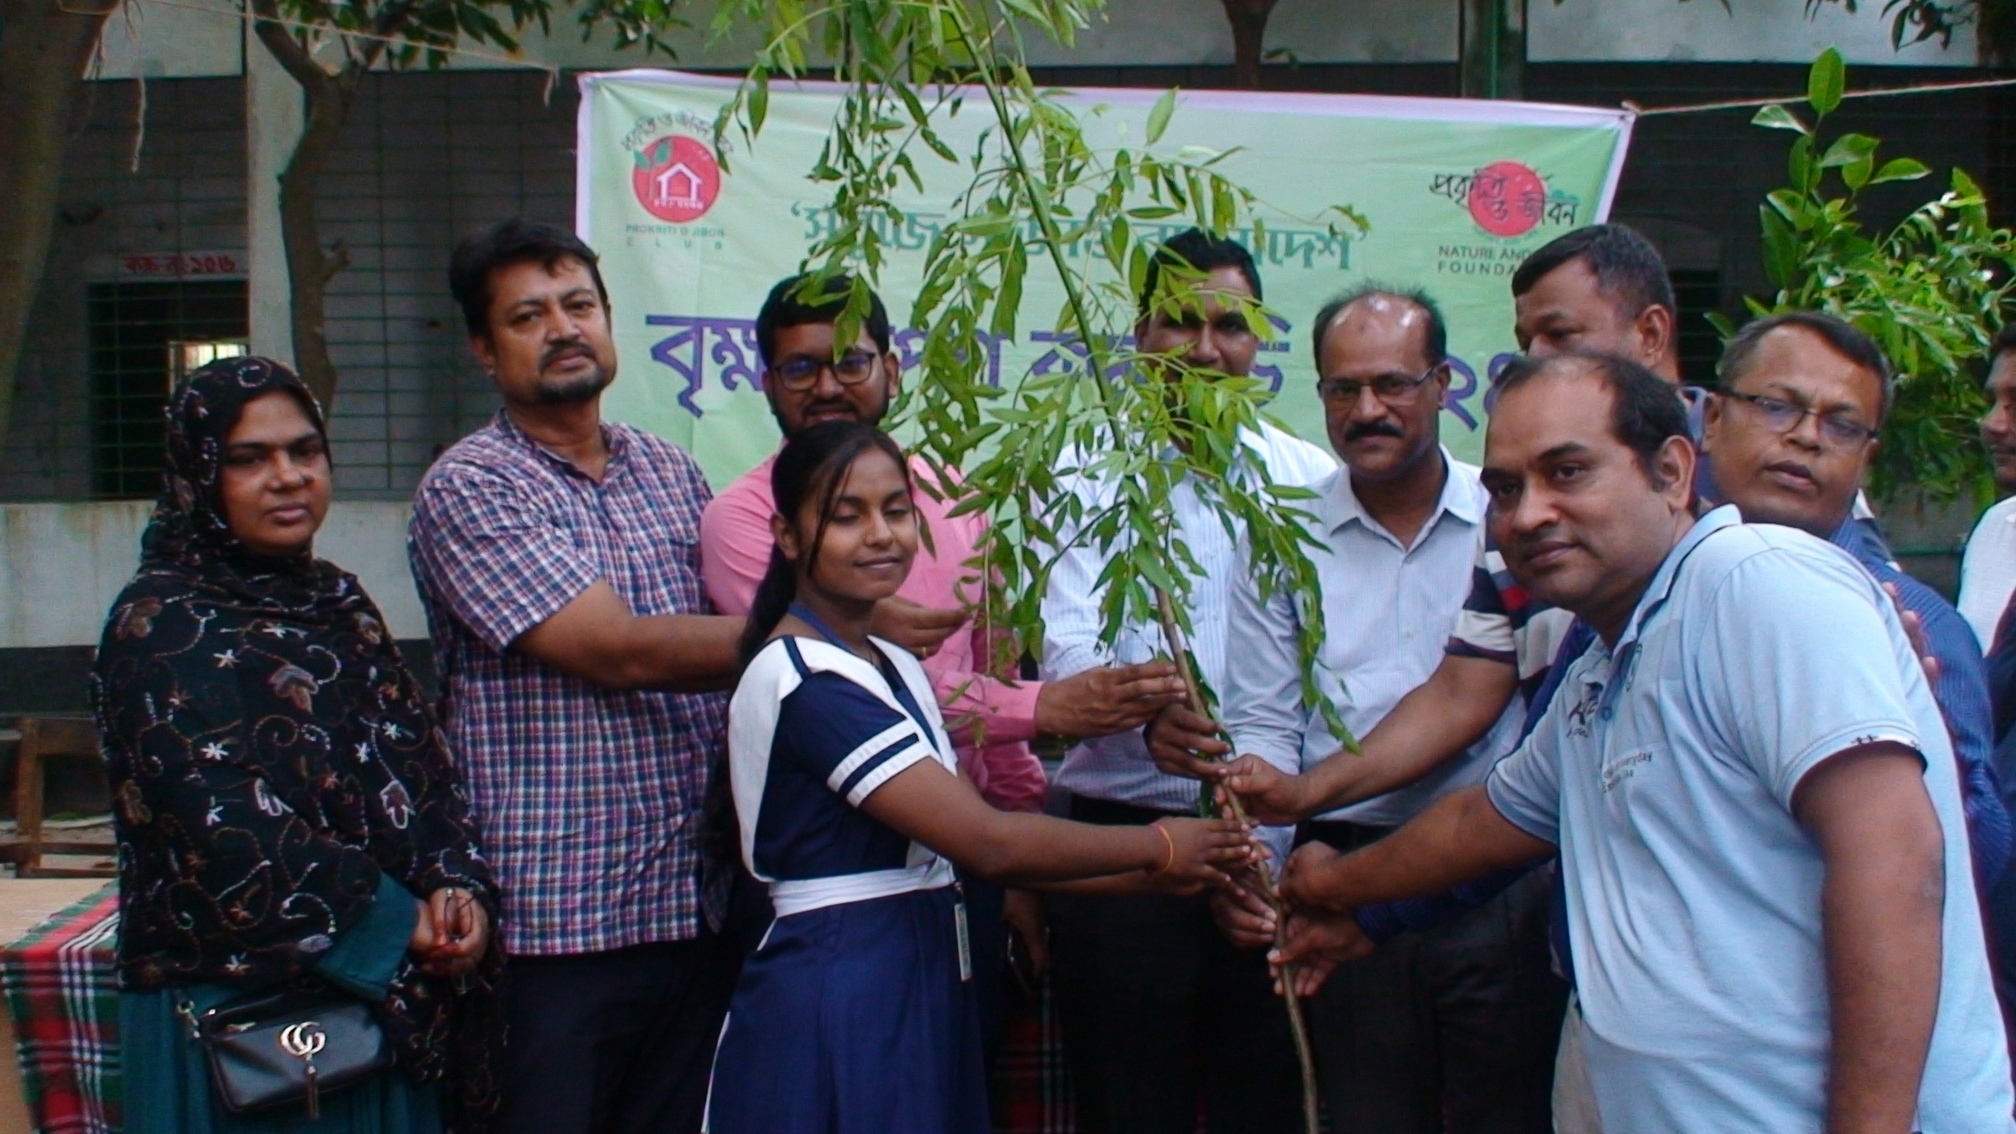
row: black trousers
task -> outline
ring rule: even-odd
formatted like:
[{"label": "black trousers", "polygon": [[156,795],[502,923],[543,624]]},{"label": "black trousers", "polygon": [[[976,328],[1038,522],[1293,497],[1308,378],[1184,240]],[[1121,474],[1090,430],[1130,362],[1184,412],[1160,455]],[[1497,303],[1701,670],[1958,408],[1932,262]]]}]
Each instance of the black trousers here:
[{"label": "black trousers", "polygon": [[[1430,931],[1405,933],[1383,944],[1374,954],[1339,968],[1307,1006],[1331,1134],[1550,1134],[1553,1069],[1567,988],[1551,971],[1547,943],[1548,871],[1536,869],[1488,903]],[[1303,835],[1347,851],[1374,841],[1386,830],[1335,822],[1308,824]]]},{"label": "black trousers", "polygon": [[[1046,898],[1052,942],[1053,983],[1082,1134],[1194,1134],[1201,1099],[1211,1134],[1296,1134],[1300,1129],[1299,1074],[1284,1006],[1272,992],[1263,952],[1235,949],[1219,932],[1202,897],[1140,896],[1090,897],[1058,894]],[[1112,825],[1142,824],[1164,813],[1081,797],[1071,801],[1073,819]]]},{"label": "black trousers", "polygon": [[504,1134],[692,1134],[700,1130],[714,1053],[737,972],[736,953],[727,938],[705,931],[699,938],[675,943],[654,943],[598,953],[542,957],[514,957],[509,960],[508,1013],[509,1031],[502,1064],[505,1096],[498,1129]]}]

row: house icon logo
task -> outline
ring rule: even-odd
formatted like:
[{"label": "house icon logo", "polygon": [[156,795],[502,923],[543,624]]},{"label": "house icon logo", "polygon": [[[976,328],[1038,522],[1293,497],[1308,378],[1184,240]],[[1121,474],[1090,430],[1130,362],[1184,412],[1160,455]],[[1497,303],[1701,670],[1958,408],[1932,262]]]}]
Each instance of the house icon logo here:
[{"label": "house icon logo", "polygon": [[708,212],[720,194],[720,169],[713,151],[699,140],[684,134],[669,134],[654,139],[633,150],[632,186],[639,204],[654,217],[672,223],[689,223]]}]

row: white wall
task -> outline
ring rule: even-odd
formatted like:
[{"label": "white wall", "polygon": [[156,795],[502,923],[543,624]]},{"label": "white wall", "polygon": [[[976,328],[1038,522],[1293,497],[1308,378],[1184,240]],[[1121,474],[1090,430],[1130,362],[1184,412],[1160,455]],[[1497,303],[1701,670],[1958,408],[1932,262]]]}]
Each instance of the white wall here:
[{"label": "white wall", "polygon": [[[1840,0],[1823,3],[1810,21],[1801,0],[1730,0],[1730,11],[1714,0],[1528,0],[1529,58],[1535,61],[1597,61],[1806,62],[1828,45],[1838,46],[1852,63],[1972,66],[1976,59],[1971,29],[1964,29],[1949,49],[1932,42],[1893,52],[1882,2],[1863,0],[1852,14]],[[1457,59],[1459,0],[1281,0],[1269,22],[1267,47],[1286,49],[1303,62],[1446,63]],[[101,74],[108,78],[236,75],[243,66],[237,6],[224,0],[130,0],[108,29]],[[1037,43],[1031,61],[1043,65],[1092,66],[1230,64],[1232,38],[1219,0],[1110,0],[1105,18],[1086,29],[1070,51]],[[677,60],[612,49],[607,34],[585,45],[570,13],[555,15],[552,36],[532,35],[523,43],[523,59],[577,70],[654,65],[713,69],[747,65],[754,45],[747,35],[716,41],[706,31],[713,5],[693,0],[688,18],[697,26],[669,33]],[[456,67],[496,68],[510,63],[471,55],[455,59]]]},{"label": "white wall", "polygon": [[[153,506],[148,502],[126,501],[73,504],[0,504],[0,648],[96,645],[110,605],[137,567],[140,536]],[[410,506],[396,501],[335,502],[317,541],[317,552],[356,574],[381,609],[397,639],[424,638],[427,627],[406,565],[405,532]]]},{"label": "white wall", "polygon": [[1976,63],[1976,43],[1971,26],[1962,30],[1945,49],[1936,40],[1893,50],[1890,37],[1891,18],[1879,0],[1863,0],[1852,13],[1842,0],[1819,2],[1811,20],[1806,17],[1804,0],[1728,0],[1728,9],[1715,0],[1528,0],[1528,57],[1530,61],[1809,62],[1829,45],[1838,48],[1849,63],[1970,66]]}]

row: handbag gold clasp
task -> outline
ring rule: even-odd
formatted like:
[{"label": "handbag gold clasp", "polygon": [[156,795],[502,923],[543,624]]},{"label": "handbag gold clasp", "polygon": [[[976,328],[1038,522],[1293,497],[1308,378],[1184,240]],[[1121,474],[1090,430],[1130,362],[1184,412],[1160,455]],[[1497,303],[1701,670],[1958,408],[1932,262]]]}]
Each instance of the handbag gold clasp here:
[{"label": "handbag gold clasp", "polygon": [[304,1072],[307,1083],[307,1111],[310,1121],[319,1120],[319,1101],[318,1074],[313,1058],[327,1047],[327,1034],[317,1021],[309,1020],[291,1024],[278,1034],[278,1046],[289,1055],[302,1060],[306,1064]]}]

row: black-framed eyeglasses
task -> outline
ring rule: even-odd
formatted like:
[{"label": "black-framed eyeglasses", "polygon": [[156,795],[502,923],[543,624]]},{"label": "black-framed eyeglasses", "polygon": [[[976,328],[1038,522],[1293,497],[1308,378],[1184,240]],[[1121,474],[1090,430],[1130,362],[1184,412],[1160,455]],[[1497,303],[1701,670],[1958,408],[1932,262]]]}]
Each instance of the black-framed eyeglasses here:
[{"label": "black-framed eyeglasses", "polygon": [[1326,403],[1348,405],[1356,403],[1368,386],[1380,401],[1390,406],[1409,405],[1418,395],[1421,389],[1445,364],[1439,362],[1430,366],[1420,374],[1410,378],[1397,375],[1386,375],[1367,382],[1343,378],[1325,379],[1316,384],[1319,397]]},{"label": "black-framed eyeglasses", "polygon": [[850,386],[861,384],[874,375],[878,356],[871,352],[862,350],[850,350],[836,359],[820,359],[801,355],[788,358],[770,367],[768,371],[769,377],[790,392],[805,392],[815,386],[822,371],[830,371],[841,385]]},{"label": "black-framed eyeglasses", "polygon": [[1743,402],[1754,408],[1773,431],[1783,434],[1793,431],[1807,415],[1817,418],[1821,435],[1826,442],[1839,449],[1855,449],[1865,445],[1880,435],[1880,430],[1853,420],[1840,412],[1829,413],[1774,397],[1724,390],[1723,395]]}]

